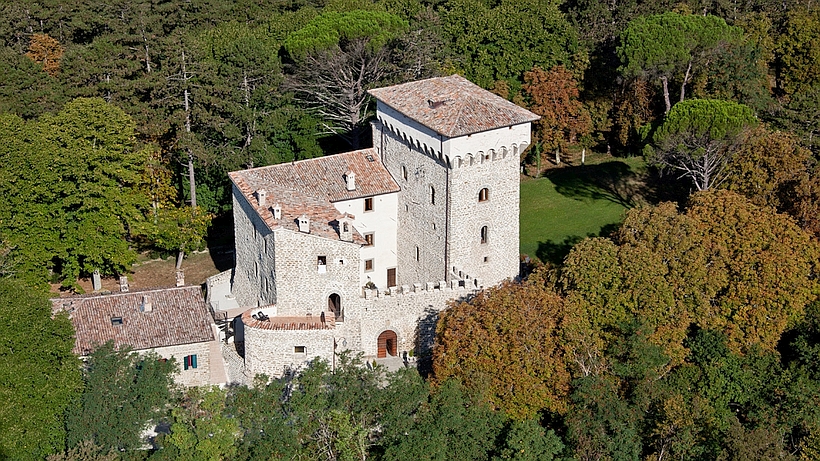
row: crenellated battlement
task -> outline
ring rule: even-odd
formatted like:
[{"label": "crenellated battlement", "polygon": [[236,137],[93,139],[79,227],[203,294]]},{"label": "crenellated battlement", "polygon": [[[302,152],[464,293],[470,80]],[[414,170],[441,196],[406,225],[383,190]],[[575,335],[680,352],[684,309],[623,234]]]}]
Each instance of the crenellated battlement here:
[{"label": "crenellated battlement", "polygon": [[[430,141],[438,141],[440,147],[444,144],[442,139],[437,140],[429,135],[379,115],[378,122],[374,122],[374,132],[382,126],[386,134],[399,141],[414,150],[452,169],[462,168],[494,162],[506,159],[510,155],[517,160],[520,155],[529,145],[527,141],[514,142],[488,149],[452,155],[447,154],[428,145]],[[379,146],[376,151],[380,151]]]}]

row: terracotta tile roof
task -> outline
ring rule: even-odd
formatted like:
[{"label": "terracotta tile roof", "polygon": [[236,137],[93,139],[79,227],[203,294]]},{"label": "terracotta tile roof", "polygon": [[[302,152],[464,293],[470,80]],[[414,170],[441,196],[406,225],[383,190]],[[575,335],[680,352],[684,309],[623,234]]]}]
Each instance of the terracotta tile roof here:
[{"label": "terracotta tile roof", "polygon": [[458,74],[447,77],[439,77],[382,88],[369,90],[370,94],[383,103],[438,133],[448,137],[455,137],[538,120],[539,116],[478,86]]},{"label": "terracotta tile roof", "polygon": [[[339,240],[338,220],[343,215],[333,206],[333,202],[397,192],[399,188],[373,148],[294,162],[232,172],[228,176],[271,230],[282,228],[298,231],[298,219],[303,215],[310,217],[310,234]],[[355,190],[347,191],[345,177],[349,173],[355,173]],[[266,191],[265,206],[260,206],[256,193],[261,189]],[[275,220],[272,207],[277,204],[281,207],[281,218]],[[367,243],[358,232],[354,232],[354,242],[361,244]]]},{"label": "terracotta tile roof", "polygon": [[321,323],[321,316],[288,317],[282,316],[271,316],[266,320],[257,320],[252,317],[252,312],[259,309],[251,309],[243,313],[241,317],[243,324],[248,327],[270,330],[314,330],[331,329],[335,328],[335,315],[331,312],[324,312],[325,316],[325,322]]},{"label": "terracotta tile roof", "polygon": [[[51,299],[54,311],[64,310],[68,312],[76,332],[75,353],[84,355],[105,342],[113,339],[115,347],[128,346],[133,349],[146,349],[210,341],[214,339],[211,326],[212,320],[198,286],[191,286],[96,295],[90,295]],[[141,306],[146,295],[152,306],[150,312],[141,312]],[[121,319],[121,324],[115,324],[117,318]]]}]

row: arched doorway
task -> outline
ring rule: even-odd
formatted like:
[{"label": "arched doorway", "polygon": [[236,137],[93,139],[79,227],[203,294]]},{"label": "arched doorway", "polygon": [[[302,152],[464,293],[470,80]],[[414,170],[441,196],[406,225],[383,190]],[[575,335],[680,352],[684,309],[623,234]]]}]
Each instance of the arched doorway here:
[{"label": "arched doorway", "polygon": [[341,299],[339,294],[333,293],[328,298],[328,305],[327,310],[334,313],[335,319],[338,323],[339,322],[343,321],[343,313],[341,307]]},{"label": "arched doorway", "polygon": [[397,356],[397,334],[391,330],[387,330],[380,334],[377,340],[377,358],[384,358],[388,356]]}]

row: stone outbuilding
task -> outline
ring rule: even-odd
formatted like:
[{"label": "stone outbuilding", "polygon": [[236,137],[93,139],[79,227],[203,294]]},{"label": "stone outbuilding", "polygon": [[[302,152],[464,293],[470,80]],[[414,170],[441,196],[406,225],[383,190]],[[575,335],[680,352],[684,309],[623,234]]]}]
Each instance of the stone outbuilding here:
[{"label": "stone outbuilding", "polygon": [[127,347],[138,353],[153,352],[166,359],[174,358],[180,369],[174,380],[180,384],[188,386],[225,384],[227,380],[216,327],[198,286],[179,287],[104,294],[94,294],[52,299],[53,311],[66,311],[76,331],[75,354],[86,357],[96,348],[110,340],[116,348]]}]

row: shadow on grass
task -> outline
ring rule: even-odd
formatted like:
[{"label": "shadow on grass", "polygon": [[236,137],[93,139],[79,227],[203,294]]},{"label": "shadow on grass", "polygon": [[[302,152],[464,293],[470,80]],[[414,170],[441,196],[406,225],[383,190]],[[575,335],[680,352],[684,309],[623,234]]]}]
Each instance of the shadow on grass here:
[{"label": "shadow on grass", "polygon": [[613,223],[603,226],[597,234],[589,233],[585,236],[579,236],[577,235],[566,237],[561,242],[547,241],[538,242],[538,247],[536,251],[536,257],[543,262],[558,265],[562,265],[564,260],[574,246],[585,238],[592,237],[609,237],[620,228],[620,223]]},{"label": "shadow on grass", "polygon": [[641,202],[646,191],[642,176],[633,171],[629,165],[620,161],[610,161],[600,164],[579,166],[557,169],[550,171],[545,175],[555,186],[556,191],[562,195],[572,198],[581,199],[606,200],[628,208],[632,208]]}]

